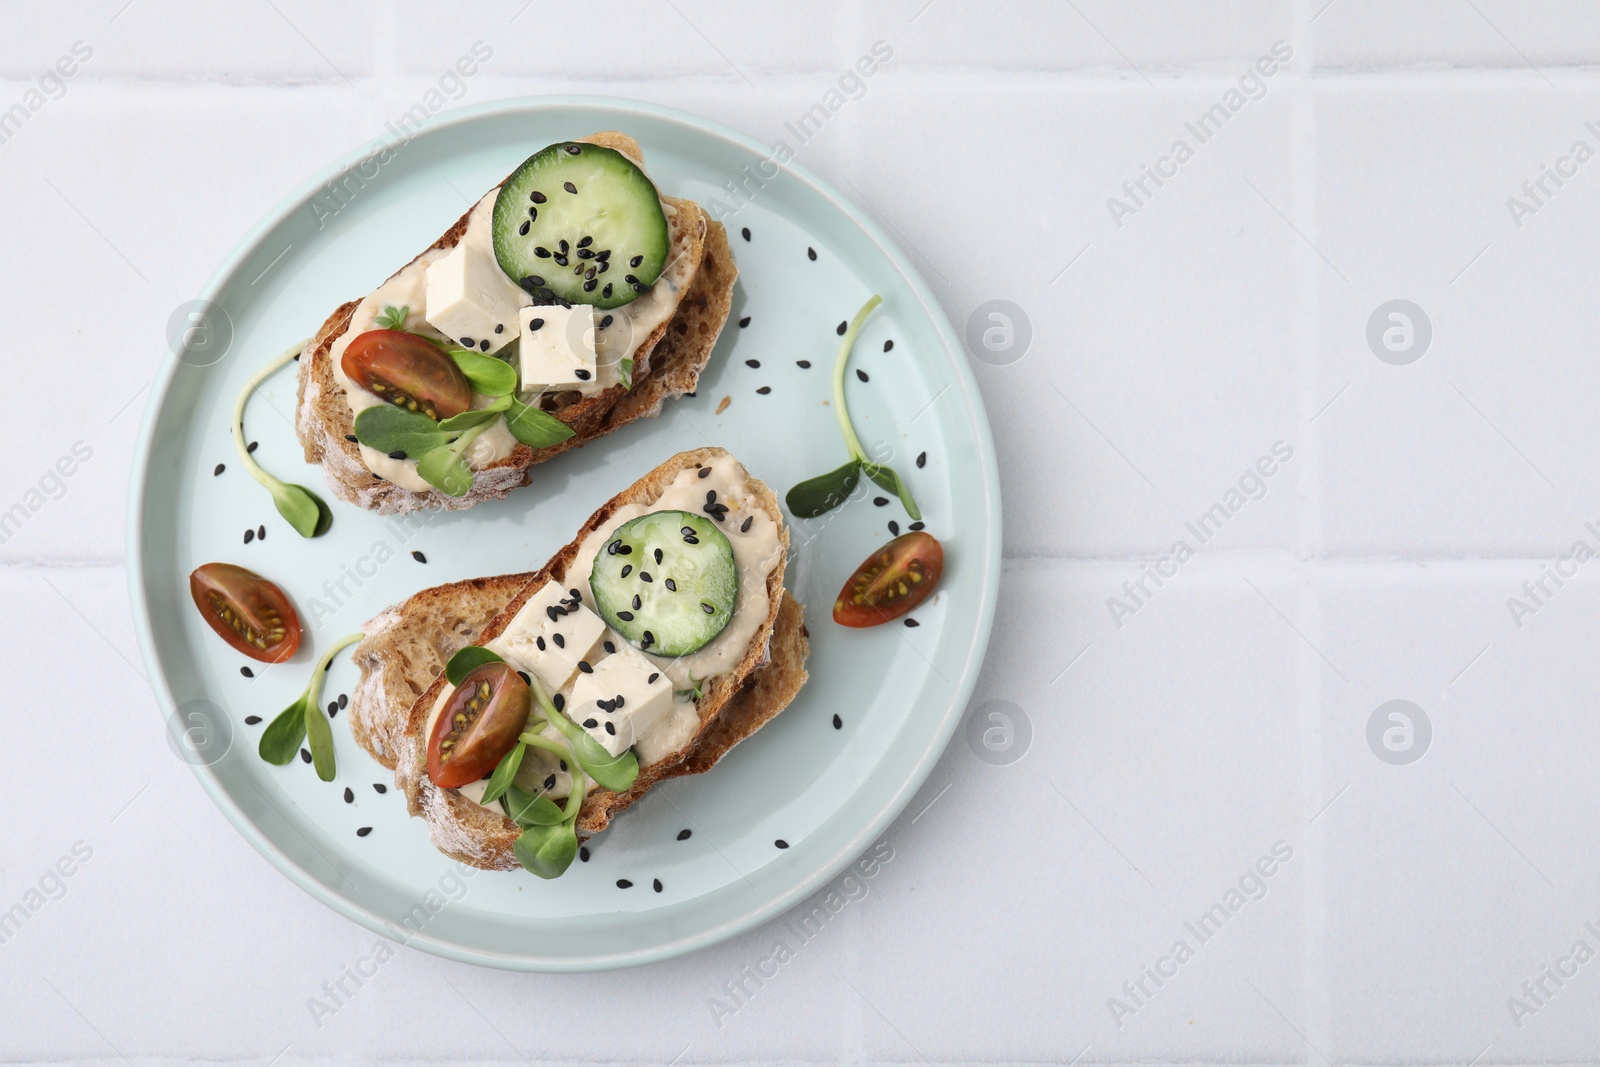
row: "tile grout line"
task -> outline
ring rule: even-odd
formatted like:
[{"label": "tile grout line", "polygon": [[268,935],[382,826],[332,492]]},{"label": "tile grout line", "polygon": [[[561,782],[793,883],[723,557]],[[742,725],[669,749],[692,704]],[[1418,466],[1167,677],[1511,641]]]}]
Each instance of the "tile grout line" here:
[{"label": "tile grout line", "polygon": [[[1313,420],[1319,412],[1319,335],[1323,275],[1321,265],[1302,248],[1298,250],[1296,344],[1300,352],[1299,408],[1305,421],[1305,461],[1300,473],[1295,572],[1305,576],[1303,561],[1313,559],[1321,543],[1321,455]],[[1305,834],[1306,872],[1302,909],[1302,1022],[1311,1050],[1329,1048],[1333,1029],[1326,955],[1327,882],[1322,830],[1312,825]],[[1295,69],[1292,101],[1290,161],[1295,216],[1303,221],[1312,241],[1320,242],[1320,215],[1318,210],[1316,58],[1311,6],[1319,0],[1297,0],[1294,6],[1295,33],[1303,50],[1305,74]],[[1323,675],[1320,665],[1302,654],[1296,688],[1301,720],[1302,792],[1311,807],[1323,805]],[[1322,619],[1317,586],[1309,581],[1304,588],[1308,630],[1320,644]]]}]

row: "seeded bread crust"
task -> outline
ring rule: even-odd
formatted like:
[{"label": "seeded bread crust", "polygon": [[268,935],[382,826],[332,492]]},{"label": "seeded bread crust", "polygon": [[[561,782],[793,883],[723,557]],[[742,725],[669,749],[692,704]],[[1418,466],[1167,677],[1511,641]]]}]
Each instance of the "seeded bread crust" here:
[{"label": "seeded bread crust", "polygon": [[[473,488],[462,497],[450,497],[437,491],[413,492],[376,477],[362,461],[358,444],[346,438],[353,433],[353,421],[344,390],[333,375],[331,346],[346,330],[360,300],[344,303],[332,314],[305,347],[299,360],[296,428],[307,462],[321,465],[329,488],[339,499],[385,515],[427,508],[464,509],[486,500],[503,498],[512,490],[531,482],[530,467],[637,419],[658,414],[666,398],[693,392],[728,316],[737,273],[724,229],[692,201],[663,197],[676,210],[671,223],[672,246],[695,266],[674,314],[641,343],[636,352],[632,390],[616,385],[598,394],[564,404],[552,412],[575,431],[572,437],[557,445],[537,450],[519,443],[508,456],[474,473]],[[616,150],[643,164],[638,142],[620,133],[604,132],[580,140]],[[466,232],[470,209],[428,251],[453,248]]]},{"label": "seeded bread crust", "polygon": [[[519,868],[511,846],[522,831],[511,819],[434,785],[426,774],[426,728],[429,714],[443,687],[442,663],[460,644],[481,643],[499,634],[530,596],[548,580],[563,581],[583,539],[625,504],[653,502],[680,471],[725,455],[722,449],[706,448],[676,455],[596,511],[575,537],[538,572],[484,579],[426,590],[376,618],[354,656],[364,675],[351,701],[352,719],[363,722],[356,739],[394,771],[397,787],[405,794],[410,812],[427,820],[433,844],[452,858],[485,869],[510,870]],[[737,668],[708,682],[697,705],[699,728],[681,749],[641,769],[633,786],[623,794],[593,787],[586,797],[576,825],[581,839],[604,829],[610,819],[640,798],[656,781],[709,770],[724,754],[787,706],[808,677],[804,664],[810,648],[801,605],[782,588],[786,562],[782,555],[768,578],[769,611]],[[752,477],[755,502],[783,527],[777,500],[766,486]],[[452,628],[447,636],[427,631],[441,622]],[[786,553],[789,540],[785,529],[780,535]],[[489,605],[506,592],[495,611]]]}]

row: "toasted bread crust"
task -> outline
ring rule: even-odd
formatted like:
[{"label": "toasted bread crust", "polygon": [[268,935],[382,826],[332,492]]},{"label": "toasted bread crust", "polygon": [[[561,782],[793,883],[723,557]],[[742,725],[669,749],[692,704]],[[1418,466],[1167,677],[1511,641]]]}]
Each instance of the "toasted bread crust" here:
[{"label": "toasted bread crust", "polygon": [[[348,438],[353,432],[353,419],[343,388],[335,378],[329,353],[335,341],[345,333],[360,300],[346,302],[334,311],[305,347],[299,360],[296,427],[307,462],[322,465],[329,488],[342,500],[386,515],[426,508],[463,509],[489,499],[499,499],[531,481],[529,468],[634,420],[658,414],[665,399],[693,391],[728,316],[737,272],[724,228],[692,201],[663,197],[674,208],[673,241],[693,263],[691,279],[674,314],[641,343],[634,355],[633,388],[625,391],[620,384],[556,409],[553,413],[574,430],[573,436],[555,446],[536,450],[520,443],[498,462],[475,471],[472,490],[458,498],[436,491],[414,492],[376,477],[362,461],[358,444]],[[604,132],[582,140],[615,149],[642,162],[638,144],[623,134]],[[453,249],[466,232],[471,208],[426,251]]]},{"label": "toasted bread crust", "polygon": [[[432,642],[441,661],[449,641],[419,638],[416,630],[436,624],[441,617],[457,618],[476,632],[469,643],[481,643],[499,634],[530,596],[549,579],[563,581],[583,539],[625,504],[653,502],[680,471],[726,454],[720,449],[704,448],[675,456],[597,510],[573,539],[539,571],[429,589],[374,619],[375,628],[355,653],[364,678],[357,690],[363,727],[358,739],[379,759],[392,766],[411,813],[427,819],[434,844],[453,858],[481,868],[509,870],[519,867],[511,847],[521,832],[515,821],[433,784],[426,774],[426,723],[445,681],[424,655],[411,655],[397,674],[383,661],[397,649]],[[782,554],[768,577],[769,611],[737,668],[708,682],[697,705],[699,725],[693,737],[677,751],[641,769],[633,786],[623,794],[595,788],[586,796],[576,824],[580,837],[590,837],[662,779],[703,772],[787,705],[807,678],[804,663],[809,647],[801,607],[783,588],[785,561]],[[781,514],[769,489],[753,478],[754,498],[782,527]],[[488,601],[519,582],[519,586],[488,622],[479,623]],[[421,686],[425,686],[400,714],[397,704]],[[438,608],[447,602],[452,607],[441,616]],[[787,530],[779,534],[786,553]],[[379,751],[393,753],[392,764]]]}]

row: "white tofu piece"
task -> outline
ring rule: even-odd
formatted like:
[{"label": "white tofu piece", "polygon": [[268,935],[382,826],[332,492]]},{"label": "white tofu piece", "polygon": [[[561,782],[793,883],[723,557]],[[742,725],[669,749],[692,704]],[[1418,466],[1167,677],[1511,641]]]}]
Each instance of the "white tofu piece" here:
[{"label": "white tofu piece", "polygon": [[442,258],[429,265],[426,272],[426,321],[455,342],[479,352],[495,352],[517,338],[519,309],[531,298],[502,271],[487,240],[470,231],[468,237]]},{"label": "white tofu piece", "polygon": [[520,312],[520,367],[524,391],[537,391],[556,388],[591,392],[602,388],[596,366],[596,328],[595,309],[588,305],[575,305],[569,309],[558,304],[523,307]]},{"label": "white tofu piece", "polygon": [[607,630],[599,616],[573,597],[570,591],[551,581],[531,595],[502,633],[484,645],[516,668],[537,677],[548,694],[554,694],[565,686],[577,670],[578,663],[591,653]]},{"label": "white tofu piece", "polygon": [[580,673],[575,682],[567,714],[613,756],[618,755],[666,718],[672,709],[674,693],[671,681],[661,669],[618,637],[612,637],[618,651],[592,664],[592,672]]}]

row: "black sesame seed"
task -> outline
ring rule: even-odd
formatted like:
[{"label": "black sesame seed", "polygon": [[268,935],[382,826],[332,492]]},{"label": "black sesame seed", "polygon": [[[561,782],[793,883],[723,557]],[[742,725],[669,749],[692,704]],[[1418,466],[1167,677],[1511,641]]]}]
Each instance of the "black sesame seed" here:
[{"label": "black sesame seed", "polygon": [[518,670],[517,673],[525,685],[531,685],[531,678],[527,672]]},{"label": "black sesame seed", "polygon": [[590,371],[580,368],[574,371],[575,378],[585,381],[590,380],[591,376]]},{"label": "black sesame seed", "polygon": [[559,711],[563,711],[565,704],[565,697],[561,694],[557,693],[552,696],[552,705]]},{"label": "black sesame seed", "polygon": [[780,838],[775,840],[774,843],[775,847],[779,849],[787,849],[789,846],[785,840]]},{"label": "black sesame seed", "polygon": [[915,628],[921,625],[915,618],[907,617],[904,621],[904,625],[909,628]]},{"label": "black sesame seed", "polygon": [[607,550],[608,554],[615,555],[621,546],[621,541],[613,541],[607,545]]},{"label": "black sesame seed", "polygon": [[642,571],[640,573],[640,580],[646,583],[653,583],[653,578],[648,572]]},{"label": "black sesame seed", "polygon": [[836,328],[836,334],[841,336],[846,333],[848,325],[847,321],[841,319],[841,323]]},{"label": "black sesame seed", "polygon": [[546,790],[550,790],[554,788],[557,780],[555,774],[551,773],[544,781],[543,785]]},{"label": "black sesame seed", "polygon": [[683,538],[684,542],[690,544],[698,544],[700,543],[697,537],[690,535]]},{"label": "black sesame seed", "polygon": [[645,630],[643,634],[641,644],[646,647],[656,642],[656,638],[651,631]]},{"label": "black sesame seed", "polygon": [[553,261],[559,266],[565,267],[569,265],[569,261],[568,257],[561,253],[557,253],[552,256]]},{"label": "black sesame seed", "polygon": [[616,887],[623,889],[631,888],[633,884],[629,879],[618,879],[616,883]]},{"label": "black sesame seed", "polygon": [[568,153],[575,156],[581,154],[581,146],[574,144],[569,144],[564,146],[564,150]]},{"label": "black sesame seed", "polygon": [[663,550],[659,548],[655,548],[653,555],[656,563],[660,564],[663,560]]},{"label": "black sesame seed", "polygon": [[698,469],[698,477],[702,479],[706,478],[712,473],[712,469],[709,467],[703,467]]},{"label": "black sesame seed", "polygon": [[616,730],[613,722],[608,720],[604,725],[605,730],[608,735],[615,736]]},{"label": "black sesame seed", "polygon": [[265,540],[266,534],[264,524],[258,526],[257,531],[257,540]]},{"label": "black sesame seed", "polygon": [[583,726],[587,729],[592,729],[598,726],[597,720],[591,717],[586,719],[583,723]]},{"label": "black sesame seed", "polygon": [[262,720],[260,716],[254,715],[249,715],[244,719],[245,725],[254,725],[259,724]]},{"label": "black sesame seed", "polygon": [[336,716],[339,709],[337,700],[333,700],[328,703],[327,712],[330,717]]},{"label": "black sesame seed", "polygon": [[395,460],[403,460],[407,458],[407,453],[403,450],[396,450],[388,453],[388,457]]},{"label": "black sesame seed", "polygon": [[373,783],[373,788],[379,795],[387,793],[387,786],[382,783]]},{"label": "black sesame seed", "polygon": [[577,190],[576,186],[571,181],[563,182],[563,188],[570,194],[576,194]]},{"label": "black sesame seed", "polygon": [[692,527],[684,526],[679,529],[682,536],[687,537],[694,536],[695,531]]},{"label": "black sesame seed", "polygon": [[717,495],[715,490],[708,490],[706,497],[706,502],[708,505],[716,502]]},{"label": "black sesame seed", "polygon": [[413,550],[411,553],[412,558],[419,563],[426,564],[427,560],[424,554],[419,550]]},{"label": "black sesame seed", "polygon": [[641,598],[637,594],[633,597],[631,605],[634,610],[640,610],[642,603]]},{"label": "black sesame seed", "polygon": [[[635,268],[639,267],[642,263],[643,257],[642,255],[636,255],[630,259],[629,266]],[[628,275],[628,280],[631,281],[635,280],[632,275]]]},{"label": "black sesame seed", "polygon": [[628,611],[619,611],[616,616],[623,621],[634,621],[634,615]]},{"label": "black sesame seed", "polygon": [[836,730],[842,728],[842,719],[837,713],[832,716],[832,724]]},{"label": "black sesame seed", "polygon": [[558,761],[559,763],[560,770],[564,773],[568,771],[568,766],[565,760],[562,759]]},{"label": "black sesame seed", "polygon": [[867,382],[870,380],[867,372],[861,369],[857,368],[855,373],[859,380],[863,382]]},{"label": "black sesame seed", "polygon": [[650,292],[650,287],[641,283],[637,283],[632,283],[632,287],[636,293],[642,294]]},{"label": "black sesame seed", "polygon": [[755,391],[760,395],[769,395],[771,392],[771,386],[762,386]]},{"label": "black sesame seed", "polygon": [[585,660],[580,660],[578,664],[578,669],[582,672],[588,674],[593,673],[593,667]]},{"label": "black sesame seed", "polygon": [[460,341],[463,346],[467,348],[471,348],[475,346],[475,340],[470,337],[461,337]]},{"label": "black sesame seed", "polygon": [[654,891],[660,894],[663,890],[663,885],[659,878],[655,878],[652,883]]},{"label": "black sesame seed", "polygon": [[925,467],[927,457],[927,453],[924,451],[917,456],[915,463],[916,467],[921,468]]},{"label": "black sesame seed", "polygon": [[577,245],[578,248],[583,249],[589,248],[593,242],[593,237],[586,235],[580,239]]},{"label": "black sesame seed", "polygon": [[683,841],[688,839],[691,837],[692,833],[691,829],[685,828],[680,831],[677,836],[677,841]]},{"label": "black sesame seed", "polygon": [[751,240],[751,230],[747,227],[741,228],[741,234],[744,240],[749,241]]},{"label": "black sesame seed", "polygon": [[608,314],[603,316],[599,323],[599,328],[602,329],[609,327],[614,321],[614,316]]},{"label": "black sesame seed", "polygon": [[740,528],[740,532],[748,532],[750,529],[753,522],[753,515],[747,517],[741,525]]},{"label": "black sesame seed", "polygon": [[541,635],[536,638],[536,645],[539,651],[545,651],[547,646],[545,640]]},{"label": "black sesame seed", "polygon": [[247,678],[253,678],[254,676],[253,672],[249,666],[243,666],[239,669],[242,675]]},{"label": "black sesame seed", "polygon": [[716,608],[708,602],[701,602],[701,607],[704,612],[708,614],[715,614]]},{"label": "black sesame seed", "polygon": [[370,826],[365,826],[357,829],[356,833],[358,837],[365,837],[371,834],[373,828]]},{"label": "black sesame seed", "polygon": [[796,361],[797,365],[802,369],[810,369],[811,365],[810,361],[804,359]]},{"label": "black sesame seed", "polygon": [[616,650],[614,643],[609,640],[607,640],[602,643],[604,648],[608,654],[614,654]]},{"label": "black sesame seed", "polygon": [[353,803],[354,799],[354,794],[352,788],[346,787],[343,794],[344,801],[348,804]]},{"label": "black sesame seed", "polygon": [[488,352],[490,348],[490,342],[486,339],[480,341],[478,347],[481,352]]},{"label": "black sesame seed", "polygon": [[549,250],[542,246],[537,246],[534,251],[535,255],[540,258],[550,258],[551,254]]},{"label": "black sesame seed", "polygon": [[243,543],[248,544],[252,542],[255,538],[255,530],[248,529],[244,532],[243,539]]},{"label": "black sesame seed", "polygon": [[912,531],[920,531],[925,528],[925,524],[920,521],[910,523],[908,529]]},{"label": "black sesame seed", "polygon": [[888,523],[888,528],[892,536],[898,536],[900,532],[898,523],[891,519]]},{"label": "black sesame seed", "polygon": [[247,452],[253,453],[257,450],[259,442],[255,441],[251,441],[247,447]]},{"label": "black sesame seed", "polygon": [[505,328],[504,324],[497,324],[494,331],[496,335],[500,335],[504,333]]},{"label": "black sesame seed", "polygon": [[564,648],[565,644],[564,637],[561,633],[557,632],[552,635],[552,639],[558,648]]},{"label": "black sesame seed", "polygon": [[880,496],[873,498],[873,502],[875,506],[885,506],[889,503],[888,498]]},{"label": "black sesame seed", "polygon": [[631,274],[625,276],[625,281],[631,284],[637,284],[638,280],[635,275]]},{"label": "black sesame seed", "polygon": [[543,328],[545,321],[543,318],[535,317],[528,322],[528,330],[535,332]]},{"label": "black sesame seed", "polygon": [[338,707],[342,710],[348,706],[349,699],[347,694],[340,694],[337,700]]},{"label": "black sesame seed", "polygon": [[888,352],[892,350],[894,346],[894,340],[885,340],[883,347],[883,351]]},{"label": "black sesame seed", "polygon": [[592,279],[585,281],[582,287],[585,292],[592,292],[597,287],[598,282]]},{"label": "black sesame seed", "polygon": [[811,261],[815,261],[817,258],[817,254],[813,247],[807,247],[807,253],[808,257]]},{"label": "black sesame seed", "polygon": [[579,854],[580,860],[585,863],[589,861],[590,855],[589,850],[585,847],[580,847]]},{"label": "black sesame seed", "polygon": [[343,436],[345,436],[345,440],[352,442],[355,442],[359,439],[353,434],[348,434]]},{"label": "black sesame seed", "polygon": [[633,569],[631,564],[626,564],[621,571],[621,577],[626,578],[631,573]]},{"label": "black sesame seed", "polygon": [[[527,236],[531,227],[531,222],[525,220],[519,228],[519,235],[523,236]],[[531,211],[535,209],[530,209]]]},{"label": "black sesame seed", "polygon": [[669,578],[665,580],[665,585],[668,590],[673,592],[677,591],[677,586],[674,579]]},{"label": "black sesame seed", "polygon": [[658,672],[652,672],[647,679],[647,684],[654,684],[659,679],[660,675]]},{"label": "black sesame seed", "polygon": [[214,467],[214,476],[220,476],[225,470],[225,464],[219,463]]},{"label": "black sesame seed", "polygon": [[300,750],[300,754],[303,762],[308,764],[311,763],[313,758],[310,752],[306,749],[302,747]]},{"label": "black sesame seed", "polygon": [[745,361],[746,365],[752,369],[759,368],[761,364],[759,360],[752,358]]},{"label": "black sesame seed", "polygon": [[542,192],[535,190],[530,193],[530,199],[533,203],[542,204],[547,201],[547,197]]},{"label": "black sesame seed", "polygon": [[609,299],[613,292],[613,285],[609,283],[601,291],[603,297]]},{"label": "black sesame seed", "polygon": [[748,327],[751,320],[751,316],[745,316],[740,319],[738,324],[741,329]]}]

